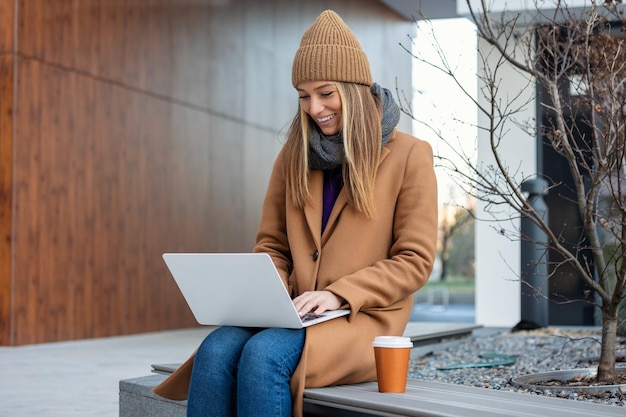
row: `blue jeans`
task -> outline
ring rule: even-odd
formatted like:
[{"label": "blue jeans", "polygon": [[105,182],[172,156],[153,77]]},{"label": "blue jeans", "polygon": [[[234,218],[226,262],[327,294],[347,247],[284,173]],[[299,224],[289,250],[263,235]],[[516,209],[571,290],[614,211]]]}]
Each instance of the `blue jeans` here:
[{"label": "blue jeans", "polygon": [[187,417],[261,416],[284,417],[292,416],[292,401],[289,383],[292,375],[299,362],[304,344],[305,334],[304,329],[291,329],[273,328],[265,329],[230,327],[225,326],[217,329],[208,335],[200,346],[195,356],[188,398]]}]

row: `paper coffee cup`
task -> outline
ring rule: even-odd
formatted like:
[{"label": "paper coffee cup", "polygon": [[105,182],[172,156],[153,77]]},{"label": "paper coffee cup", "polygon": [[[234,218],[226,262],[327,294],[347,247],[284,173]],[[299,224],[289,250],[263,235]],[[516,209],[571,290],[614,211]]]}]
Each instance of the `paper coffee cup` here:
[{"label": "paper coffee cup", "polygon": [[374,350],[379,393],[380,392],[397,393],[403,393],[406,389],[406,382],[408,374],[408,368],[410,357],[410,351],[413,346],[410,338],[397,336],[377,336],[372,343]]}]

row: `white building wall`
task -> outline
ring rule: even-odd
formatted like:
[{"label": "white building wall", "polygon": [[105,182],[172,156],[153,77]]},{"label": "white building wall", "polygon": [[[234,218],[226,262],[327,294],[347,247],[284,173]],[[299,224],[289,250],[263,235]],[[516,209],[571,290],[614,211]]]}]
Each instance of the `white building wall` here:
[{"label": "white building wall", "polygon": [[[513,326],[520,321],[520,244],[519,239],[509,237],[510,233],[516,234],[520,224],[515,213],[511,214],[502,206],[488,206],[483,202],[477,202],[477,219],[475,232],[476,266],[475,297],[476,323],[488,326]],[[498,150],[510,172],[514,172],[517,181],[536,173],[536,140],[515,123],[533,120],[536,113],[536,105],[533,99],[535,92],[534,83],[530,83],[521,74],[510,67],[502,67],[497,71],[500,82],[498,98],[504,102],[509,101],[514,97],[518,107],[523,106],[516,115],[509,120],[503,130],[505,134],[499,146]],[[479,128],[477,143],[478,151],[478,167],[494,166],[495,162],[491,149],[489,133]],[[478,99],[485,108],[489,107],[487,98],[480,93],[487,87],[479,80]],[[489,56],[486,51],[491,47],[479,39],[478,49],[483,51],[483,56]],[[479,126],[486,127],[489,122],[485,115],[479,113],[478,120]],[[494,53],[487,62],[492,71],[495,67],[495,60],[499,55]],[[478,68],[480,73],[483,67],[479,56]]]}]

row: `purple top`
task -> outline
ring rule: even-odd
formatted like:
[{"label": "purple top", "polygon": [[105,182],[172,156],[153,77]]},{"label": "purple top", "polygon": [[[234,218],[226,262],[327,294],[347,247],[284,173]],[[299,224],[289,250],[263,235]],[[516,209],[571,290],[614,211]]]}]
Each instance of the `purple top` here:
[{"label": "purple top", "polygon": [[340,166],[331,170],[324,170],[323,204],[322,225],[322,232],[324,231],[334,204],[343,186],[342,167]]}]

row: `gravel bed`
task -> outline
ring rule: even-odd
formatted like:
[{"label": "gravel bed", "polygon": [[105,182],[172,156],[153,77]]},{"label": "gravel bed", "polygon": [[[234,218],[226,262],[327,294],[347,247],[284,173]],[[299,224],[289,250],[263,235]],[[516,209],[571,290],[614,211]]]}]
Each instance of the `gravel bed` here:
[{"label": "gravel bed", "polygon": [[[600,330],[573,330],[548,328],[529,331],[505,332],[482,336],[477,335],[437,348],[423,356],[411,359],[409,371],[410,378],[524,393],[557,397],[581,401],[588,401],[610,405],[626,407],[626,389],[619,390],[615,393],[590,394],[552,390],[532,390],[512,385],[511,379],[529,374],[576,368],[596,368],[600,350]],[[517,355],[514,364],[506,366],[480,367],[465,367],[457,369],[442,370],[438,369],[452,365],[486,362],[492,354],[503,355]],[[617,356],[626,356],[626,338],[619,338],[617,345]]]}]

